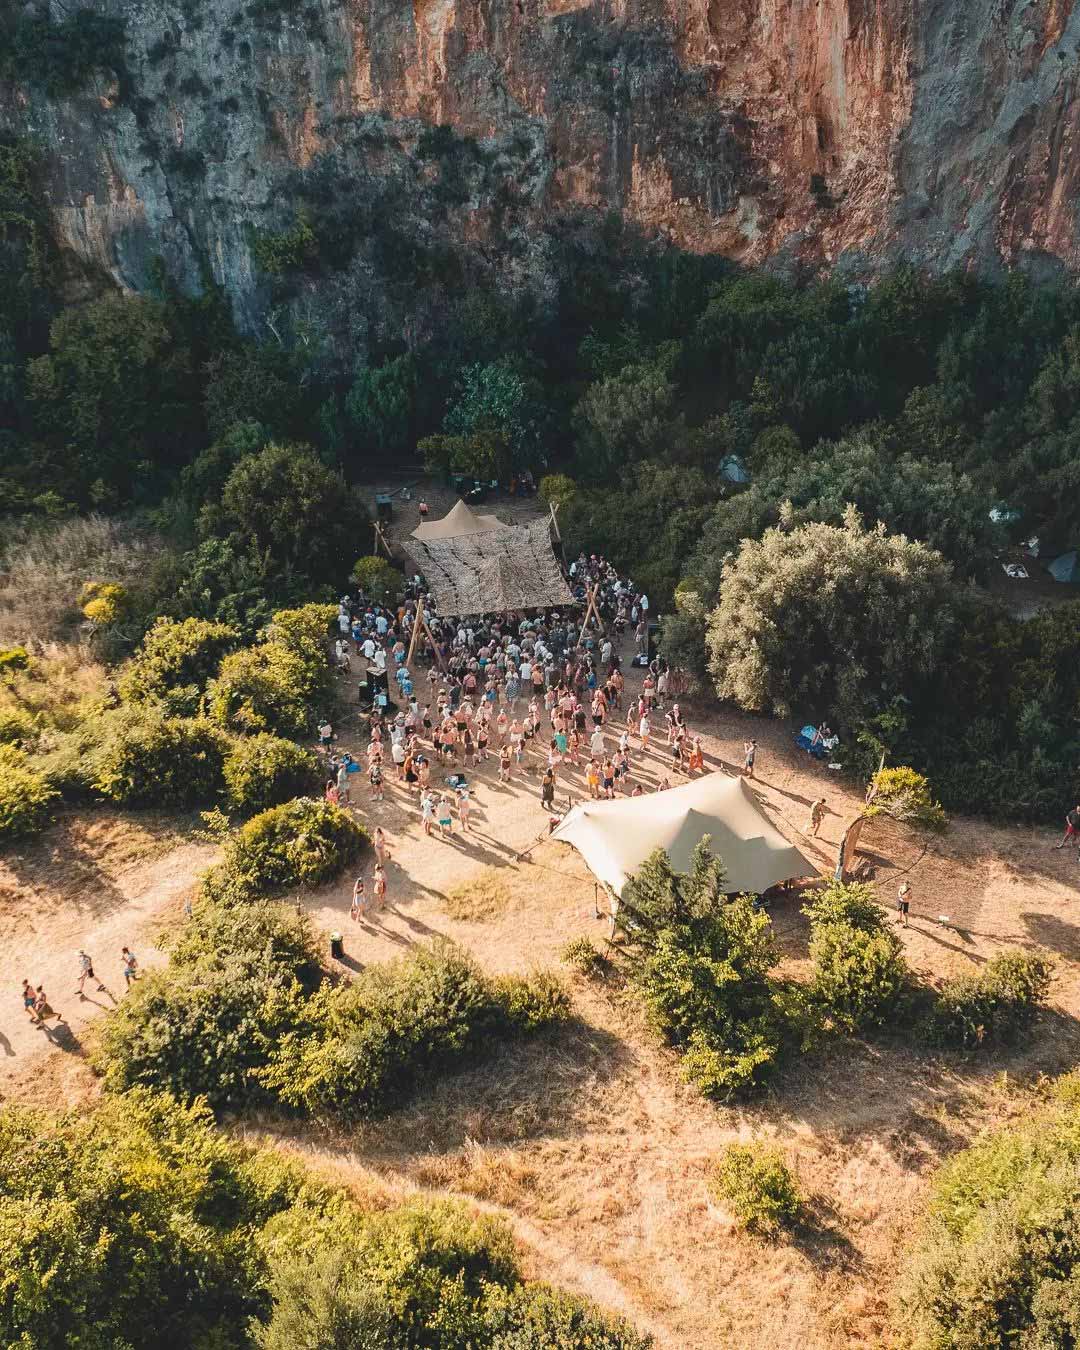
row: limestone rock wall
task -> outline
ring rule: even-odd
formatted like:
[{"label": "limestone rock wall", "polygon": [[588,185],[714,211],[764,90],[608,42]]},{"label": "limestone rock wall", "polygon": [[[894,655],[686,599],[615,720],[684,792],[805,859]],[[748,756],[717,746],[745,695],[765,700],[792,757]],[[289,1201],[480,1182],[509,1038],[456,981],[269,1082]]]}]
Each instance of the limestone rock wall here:
[{"label": "limestone rock wall", "polygon": [[[211,276],[227,290],[239,322],[253,333],[281,323],[341,354],[361,352],[381,327],[421,328],[455,253],[541,295],[551,280],[544,257],[544,225],[570,205],[612,209],[688,247],[757,263],[773,257],[867,269],[900,254],[934,265],[992,268],[1021,259],[1075,268],[1079,261],[1075,161],[1080,7],[1057,0],[90,0],[127,23],[128,72],[61,101],[19,84],[0,88],[0,124],[32,134],[44,145],[58,237],[76,254],[126,287],[144,287],[156,257],[189,289]],[[329,253],[318,268],[285,290],[256,265],[252,232],[289,229],[301,212],[316,220]]]}]

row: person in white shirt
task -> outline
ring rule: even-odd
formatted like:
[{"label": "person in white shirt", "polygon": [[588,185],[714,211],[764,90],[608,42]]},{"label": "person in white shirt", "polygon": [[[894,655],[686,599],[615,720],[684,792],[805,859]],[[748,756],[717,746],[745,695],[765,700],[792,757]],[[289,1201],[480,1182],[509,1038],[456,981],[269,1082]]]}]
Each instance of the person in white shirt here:
[{"label": "person in white shirt", "polygon": [[361,648],[363,656],[370,663],[374,657],[376,649],[376,644],[370,635],[365,640]]}]

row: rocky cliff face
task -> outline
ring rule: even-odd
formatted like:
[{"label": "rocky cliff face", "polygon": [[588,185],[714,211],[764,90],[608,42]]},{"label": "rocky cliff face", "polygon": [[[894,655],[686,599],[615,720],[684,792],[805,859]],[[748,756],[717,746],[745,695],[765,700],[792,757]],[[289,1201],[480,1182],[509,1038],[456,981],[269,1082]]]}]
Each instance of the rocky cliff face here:
[{"label": "rocky cliff face", "polygon": [[[253,332],[286,323],[307,339],[359,354],[381,327],[418,325],[454,270],[487,267],[505,283],[545,291],[545,224],[570,207],[613,209],[684,246],[757,263],[773,257],[865,268],[899,253],[938,266],[992,267],[1024,258],[1079,264],[1075,138],[1080,12],[1069,0],[152,0],[86,0],[126,21],[128,75],[119,82],[104,74],[79,95],[57,100],[30,85],[0,88],[0,123],[36,136],[44,147],[57,231],[65,245],[127,287],[144,286],[155,257],[187,288],[211,274],[227,290],[240,323]],[[306,220],[315,234],[317,257],[283,283],[253,245],[288,233]]]}]

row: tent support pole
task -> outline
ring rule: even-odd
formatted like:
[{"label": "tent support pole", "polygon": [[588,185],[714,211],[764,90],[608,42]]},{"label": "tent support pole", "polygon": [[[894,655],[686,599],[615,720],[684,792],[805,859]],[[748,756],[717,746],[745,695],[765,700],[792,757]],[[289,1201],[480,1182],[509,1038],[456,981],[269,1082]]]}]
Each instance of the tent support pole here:
[{"label": "tent support pole", "polygon": [[426,618],[422,617],[423,628],[425,635],[430,643],[437,663],[440,669],[445,673],[447,668],[444,659],[427,622]]},{"label": "tent support pole", "polygon": [[405,663],[406,667],[411,673],[420,629],[425,597],[420,595],[417,602],[417,606],[410,636],[410,641]]}]

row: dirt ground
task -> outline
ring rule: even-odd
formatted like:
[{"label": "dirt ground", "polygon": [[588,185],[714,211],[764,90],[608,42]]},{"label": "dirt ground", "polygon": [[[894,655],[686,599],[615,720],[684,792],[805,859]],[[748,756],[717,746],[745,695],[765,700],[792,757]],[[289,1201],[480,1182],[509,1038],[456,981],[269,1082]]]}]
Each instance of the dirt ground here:
[{"label": "dirt ground", "polygon": [[[569,977],[576,1017],[564,1030],[528,1044],[497,1048],[469,1071],[440,1081],[405,1111],[346,1135],[265,1123],[242,1131],[302,1154],[322,1170],[370,1197],[424,1189],[462,1196],[509,1218],[530,1273],[592,1296],[654,1333],[661,1350],[785,1350],[887,1344],[888,1298],[897,1260],[934,1167],[983,1128],[1025,1111],[1043,1076],[1071,1066],[1080,1054],[1076,854],[1051,851],[1058,833],[960,820],[928,845],[903,829],[875,824],[863,837],[883,902],[890,904],[901,875],[914,886],[912,923],[901,935],[912,967],[933,980],[972,967],[1003,945],[1044,945],[1059,957],[1051,1007],[1027,1048],[977,1064],[931,1059],[896,1040],[809,1056],[762,1099],[736,1110],[711,1106],[680,1082],[677,1058],[656,1044],[632,1003],[613,985]],[[386,802],[371,803],[362,785],[355,808],[366,824],[384,826],[391,844],[388,908],[370,921],[354,924],[347,917],[352,875],[304,899],[318,929],[345,933],[347,970],[386,960],[441,935],[462,943],[491,971],[555,966],[568,939],[586,933],[602,946],[608,925],[594,916],[592,879],[577,853],[547,839],[535,760],[508,785],[499,784],[493,760],[471,774],[474,831],[445,841],[423,836],[415,794],[388,778]],[[54,1048],[24,1023],[17,993],[22,971],[62,991],[75,1036],[100,1009],[73,998],[75,949],[91,941],[118,997],[118,946],[135,934],[143,962],[153,961],[152,934],[178,920],[181,897],[212,855],[208,846],[182,842],[161,822],[146,821],[143,838],[130,818],[95,813],[65,821],[0,871],[0,909],[8,1013],[1,1045],[5,1095],[54,1102],[88,1100],[96,1090],[78,1045]],[[747,735],[758,738],[756,792],[765,811],[827,873],[841,833],[862,798],[794,746],[789,728],[764,719],[688,707],[691,729],[703,734],[709,772],[733,772]],[[739,1234],[707,1195],[709,1164],[727,1141],[769,1137],[782,1147],[810,1199],[810,1220],[789,1240],[769,1245]],[[787,965],[806,961],[806,927],[795,895],[772,911]],[[831,810],[817,842],[802,834],[811,801],[824,792]],[[648,790],[667,769],[661,748],[633,765]],[[558,803],[584,795],[583,778],[573,773],[559,781]],[[346,716],[338,725],[341,746],[361,752],[356,722]]]}]

